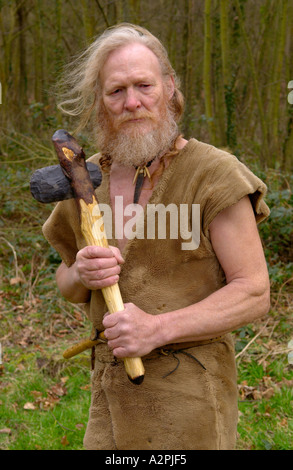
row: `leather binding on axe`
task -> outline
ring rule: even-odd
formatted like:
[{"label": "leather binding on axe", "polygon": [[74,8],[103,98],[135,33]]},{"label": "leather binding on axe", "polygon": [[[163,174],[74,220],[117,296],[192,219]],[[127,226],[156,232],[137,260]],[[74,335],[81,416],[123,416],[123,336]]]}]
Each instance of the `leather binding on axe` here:
[{"label": "leather binding on axe", "polygon": [[[94,191],[85,162],[85,156],[83,150],[78,144],[76,140],[65,130],[59,130],[54,133],[52,139],[60,164],[65,175],[69,180],[73,191],[80,215],[81,230],[87,244],[91,246],[95,245],[105,247],[109,247],[104,228],[101,212]],[[117,284],[101,289],[110,314],[118,311],[125,310],[118,283]],[[141,358],[123,358],[124,365],[128,376],[131,382],[135,384],[142,384],[144,377],[144,367]]]}]

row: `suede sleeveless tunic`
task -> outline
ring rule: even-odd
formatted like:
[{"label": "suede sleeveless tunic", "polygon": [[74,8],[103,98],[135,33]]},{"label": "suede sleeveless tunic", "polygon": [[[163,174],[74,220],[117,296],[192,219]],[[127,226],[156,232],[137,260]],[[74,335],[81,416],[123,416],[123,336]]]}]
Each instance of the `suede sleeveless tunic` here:
[{"label": "suede sleeveless tunic", "polygon": [[[148,204],[154,208],[169,208],[172,213],[161,212],[166,233],[160,234],[159,222],[155,223],[151,236],[147,232],[150,212],[146,208],[135,226],[137,236],[128,241],[122,254],[125,261],[122,267],[119,284],[124,303],[132,302],[146,312],[154,315],[182,308],[200,301],[225,285],[225,276],[213,249],[209,234],[209,225],[219,212],[239,201],[242,197],[249,195],[257,223],[269,216],[269,210],[263,199],[266,193],[266,185],[234,156],[207,144],[191,139],[172,161],[162,175],[153,192]],[[197,450],[234,449],[236,440],[237,420],[237,384],[233,342],[231,335],[226,335],[221,341],[188,349],[189,355],[182,353],[151,354],[142,358],[146,369],[144,382],[139,386],[134,385],[128,380],[122,362],[114,359],[106,344],[97,345],[95,367],[92,379],[92,400],[89,419],[84,444],[87,449],[108,449]],[[73,199],[58,203],[43,227],[43,234],[68,266],[74,263],[76,254],[85,244],[79,225],[77,210]],[[86,313],[93,326],[99,330],[103,329],[102,320],[107,308],[100,291],[92,291],[90,300],[85,306]],[[109,174],[103,173],[102,185],[95,191],[100,205],[110,208]],[[115,237],[120,236],[114,220],[109,218],[106,227],[109,244],[118,246]],[[184,227],[180,227],[180,216],[183,212],[186,216]],[[100,155],[96,154],[88,160],[98,164]],[[177,215],[178,229],[174,236],[174,214]],[[193,208],[196,204],[200,211],[193,218]],[[204,369],[193,359],[192,354],[204,365]]]}]

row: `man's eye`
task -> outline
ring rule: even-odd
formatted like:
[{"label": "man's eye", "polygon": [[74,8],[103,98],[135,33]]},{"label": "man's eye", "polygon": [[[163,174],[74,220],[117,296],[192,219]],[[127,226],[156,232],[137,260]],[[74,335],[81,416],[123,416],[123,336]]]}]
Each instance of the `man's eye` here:
[{"label": "man's eye", "polygon": [[120,89],[116,89],[111,93],[113,94],[117,94],[122,90]]}]

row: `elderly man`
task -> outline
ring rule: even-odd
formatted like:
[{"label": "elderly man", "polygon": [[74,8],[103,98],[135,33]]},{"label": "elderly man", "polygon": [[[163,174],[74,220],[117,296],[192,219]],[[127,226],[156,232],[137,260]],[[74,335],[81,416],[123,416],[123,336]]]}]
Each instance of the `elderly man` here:
[{"label": "elderly man", "polygon": [[[194,139],[186,140],[180,135],[177,124],[183,110],[183,99],[178,86],[178,80],[161,43],[145,29],[134,25],[122,24],[108,30],[93,43],[70,74],[72,96],[61,106],[72,114],[80,114],[84,126],[91,118],[100,153],[90,158],[102,168],[103,182],[96,192],[99,202],[111,207],[116,229],[109,238],[110,248],[86,246],[80,231],[76,209],[71,200],[58,204],[43,228],[45,236],[58,251],[63,260],[56,274],[59,290],[71,302],[84,303],[87,316],[98,331],[104,330],[107,343],[95,347],[95,363],[92,381],[92,400],[84,444],[87,449],[149,449],[158,450],[181,449],[234,449],[236,440],[237,418],[237,394],[234,349],[230,332],[266,314],[269,308],[269,280],[257,224],[270,213],[263,199],[267,187],[232,155]],[[184,245],[181,233],[176,237],[170,237],[170,222],[166,221],[166,237],[152,236],[133,236],[135,229],[130,208],[141,207],[140,216],[146,219],[147,207],[160,204],[164,207],[187,205],[191,227],[193,205],[200,205],[199,243]],[[100,289],[119,281],[126,309],[110,315],[107,311]],[[122,357],[142,357],[145,368],[145,381],[139,387],[128,380],[123,367]],[[118,208],[123,217],[117,217]]]}]

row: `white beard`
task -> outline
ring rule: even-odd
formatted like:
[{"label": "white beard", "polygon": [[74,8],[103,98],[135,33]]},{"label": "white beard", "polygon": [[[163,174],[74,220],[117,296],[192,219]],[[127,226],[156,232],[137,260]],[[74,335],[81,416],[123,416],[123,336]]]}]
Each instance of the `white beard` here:
[{"label": "white beard", "polygon": [[178,127],[169,110],[167,109],[159,122],[150,131],[143,133],[140,128],[141,124],[131,124],[132,128],[128,132],[116,131],[112,130],[106,119],[104,120],[99,119],[99,124],[97,134],[97,142],[100,149],[104,155],[110,155],[112,160],[125,166],[140,166],[157,157],[164,155],[171,147],[178,135]]}]

